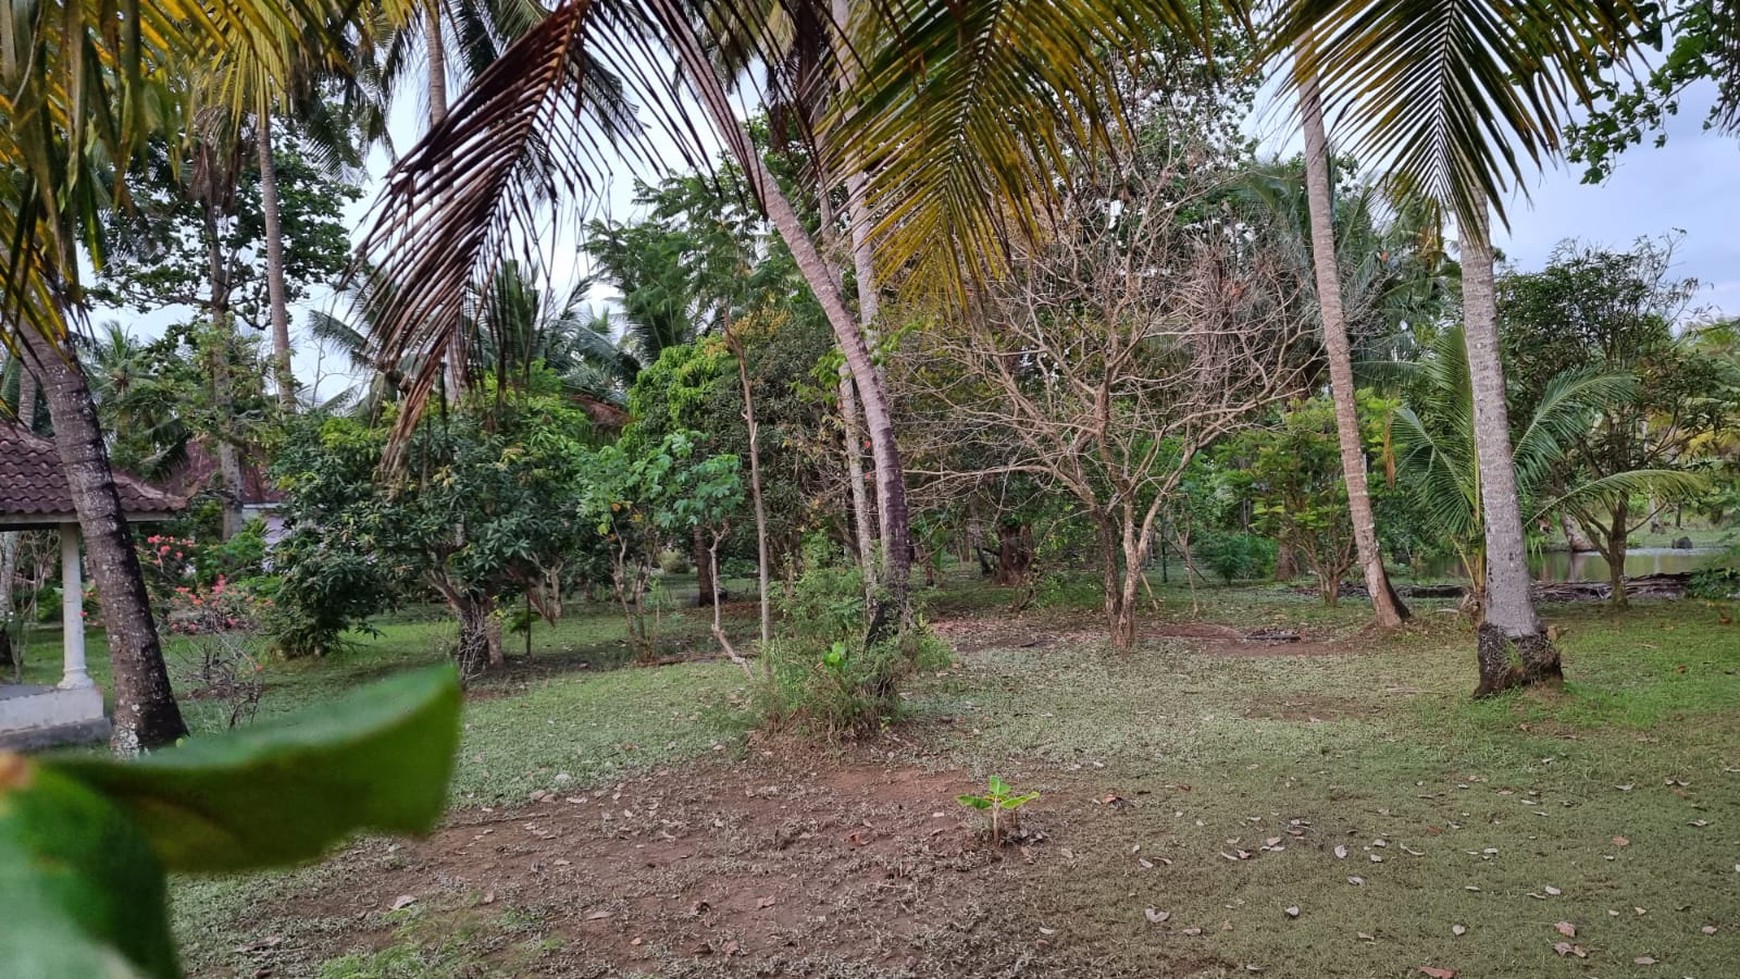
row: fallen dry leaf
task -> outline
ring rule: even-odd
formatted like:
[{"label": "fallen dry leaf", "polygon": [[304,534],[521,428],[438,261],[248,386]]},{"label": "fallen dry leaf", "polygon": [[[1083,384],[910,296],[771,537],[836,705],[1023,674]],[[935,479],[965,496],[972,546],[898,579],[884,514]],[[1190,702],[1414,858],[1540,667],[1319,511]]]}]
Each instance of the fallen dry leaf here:
[{"label": "fallen dry leaf", "polygon": [[1553,950],[1562,957],[1567,955],[1579,958],[1587,958],[1587,952],[1579,946],[1564,942],[1560,942],[1553,945]]},{"label": "fallen dry leaf", "polygon": [[1546,894],[1550,896],[1559,896],[1564,892],[1559,888],[1550,885],[1543,888]]},{"label": "fallen dry leaf", "polygon": [[1145,909],[1144,913],[1148,921],[1152,923],[1158,924],[1166,922],[1172,916],[1169,911],[1158,910],[1152,907]]},{"label": "fallen dry leaf", "polygon": [[1360,886],[1364,885],[1365,881],[1362,877],[1356,876],[1349,876],[1347,879],[1349,883],[1355,886]]},{"label": "fallen dry leaf", "polygon": [[1417,971],[1433,979],[1456,979],[1458,972],[1454,969],[1426,966],[1420,966]]},{"label": "fallen dry leaf", "polygon": [[1657,960],[1650,956],[1645,955],[1634,958],[1634,964],[1645,966],[1657,964]]},{"label": "fallen dry leaf", "polygon": [[1718,930],[1715,926],[1710,925],[1706,925],[1701,928],[1702,935],[1715,935]]},{"label": "fallen dry leaf", "polygon": [[1297,905],[1293,905],[1284,909],[1284,913],[1290,918],[1298,918],[1301,913],[1301,909]]},{"label": "fallen dry leaf", "polygon": [[1337,845],[1334,849],[1335,856],[1341,859],[1345,859],[1348,854],[1348,848],[1344,845]]},{"label": "fallen dry leaf", "polygon": [[1467,927],[1461,924],[1454,924],[1451,929],[1453,934],[1458,937],[1465,935],[1469,931]]},{"label": "fallen dry leaf", "polygon": [[758,898],[757,905],[758,908],[763,909],[773,906],[776,902],[776,898],[771,895]]},{"label": "fallen dry leaf", "polygon": [[612,912],[600,910],[590,913],[585,919],[589,921],[607,919],[613,916]]},{"label": "fallen dry leaf", "polygon": [[1611,841],[1616,847],[1625,847],[1629,845],[1630,841],[1627,837],[1621,836],[1614,836]]},{"label": "fallen dry leaf", "polygon": [[1558,933],[1567,938],[1572,938],[1576,937],[1576,929],[1574,925],[1567,921],[1559,921],[1553,926]]},{"label": "fallen dry leaf", "polygon": [[416,902],[417,898],[413,895],[406,894],[398,896],[392,903],[391,909],[396,911],[407,907]]}]

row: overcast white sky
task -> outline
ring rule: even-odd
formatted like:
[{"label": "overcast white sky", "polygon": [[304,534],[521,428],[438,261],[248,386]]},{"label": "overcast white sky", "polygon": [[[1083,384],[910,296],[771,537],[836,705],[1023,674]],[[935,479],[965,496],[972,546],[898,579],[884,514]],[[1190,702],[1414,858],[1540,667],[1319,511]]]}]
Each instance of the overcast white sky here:
[{"label": "overcast white sky", "polygon": [[[1670,121],[1668,145],[1659,150],[1647,144],[1625,153],[1613,178],[1598,187],[1580,184],[1580,172],[1563,166],[1544,172],[1528,188],[1528,199],[1510,205],[1511,229],[1495,229],[1496,244],[1517,268],[1539,269],[1557,243],[1569,237],[1604,246],[1624,247],[1638,237],[1685,232],[1677,255],[1680,275],[1697,278],[1703,285],[1695,305],[1740,316],[1740,183],[1740,140],[1704,131],[1703,122],[1714,89],[1689,93],[1680,116]],[[320,291],[293,311],[297,371],[304,384],[318,383],[317,397],[330,397],[348,382],[338,361],[322,357],[303,325],[307,310],[329,307],[330,295]],[[1282,111],[1267,105],[1258,111],[1250,126],[1275,153],[1297,153],[1298,141]],[[425,112],[407,100],[394,114],[393,127],[401,152],[413,144]],[[384,154],[378,154],[364,199],[348,210],[346,217],[359,234],[388,162]],[[585,269],[570,240],[551,246],[549,268],[559,277],[580,275]],[[185,311],[143,317],[117,316],[141,334],[156,335]],[[625,171],[615,179],[606,209],[625,217],[633,181]],[[114,315],[100,310],[97,319]]]}]

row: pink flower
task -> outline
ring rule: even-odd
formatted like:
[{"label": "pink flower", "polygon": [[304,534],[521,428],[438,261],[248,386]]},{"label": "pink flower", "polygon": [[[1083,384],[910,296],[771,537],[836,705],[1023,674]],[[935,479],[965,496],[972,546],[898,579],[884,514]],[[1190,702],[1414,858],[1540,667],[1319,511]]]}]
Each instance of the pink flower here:
[{"label": "pink flower", "polygon": [[158,552],[160,556],[168,555],[172,548],[166,544],[160,547]]}]

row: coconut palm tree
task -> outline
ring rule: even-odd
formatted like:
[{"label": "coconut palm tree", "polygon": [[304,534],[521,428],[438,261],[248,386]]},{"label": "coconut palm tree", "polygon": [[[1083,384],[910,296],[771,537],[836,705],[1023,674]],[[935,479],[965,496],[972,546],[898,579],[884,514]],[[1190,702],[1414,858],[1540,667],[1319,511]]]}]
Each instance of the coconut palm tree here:
[{"label": "coconut palm tree", "polygon": [[[1456,553],[1471,583],[1470,595],[1481,621],[1490,607],[1491,583],[1487,556],[1490,534],[1479,445],[1477,397],[1462,326],[1443,331],[1414,364],[1384,364],[1381,373],[1404,389],[1406,405],[1395,414],[1393,433],[1398,464],[1414,497]],[[1696,478],[1675,470],[1637,469],[1588,480],[1553,495],[1556,467],[1576,440],[1594,427],[1605,404],[1633,396],[1638,382],[1631,375],[1568,370],[1546,382],[1538,402],[1518,410],[1511,469],[1515,472],[1518,511],[1528,525],[1613,495],[1690,488]],[[1492,693],[1526,681],[1526,672],[1483,660],[1480,693]]]},{"label": "coconut palm tree", "polygon": [[1321,84],[1329,111],[1344,110],[1353,153],[1404,179],[1455,217],[1460,231],[1464,329],[1470,372],[1486,546],[1486,603],[1479,641],[1483,693],[1491,691],[1485,677],[1503,673],[1514,649],[1525,663],[1525,680],[1554,682],[1562,676],[1559,659],[1532,601],[1497,335],[1490,220],[1495,209],[1502,221],[1505,194],[1558,150],[1573,105],[1592,101],[1600,74],[1628,52],[1633,32],[1643,26],[1639,6],[1627,0],[1438,0],[1289,0],[1276,19],[1270,52],[1293,52],[1292,87]]}]

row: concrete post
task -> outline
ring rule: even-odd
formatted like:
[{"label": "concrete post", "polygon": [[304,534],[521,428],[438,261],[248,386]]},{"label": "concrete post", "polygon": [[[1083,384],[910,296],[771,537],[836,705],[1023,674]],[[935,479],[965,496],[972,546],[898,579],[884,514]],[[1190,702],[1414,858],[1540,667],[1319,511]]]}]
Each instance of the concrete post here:
[{"label": "concrete post", "polygon": [[62,597],[64,660],[64,676],[58,687],[62,689],[77,689],[92,688],[94,684],[87,671],[84,636],[83,593],[80,554],[80,533],[77,523],[65,523],[59,527],[63,593]]}]

